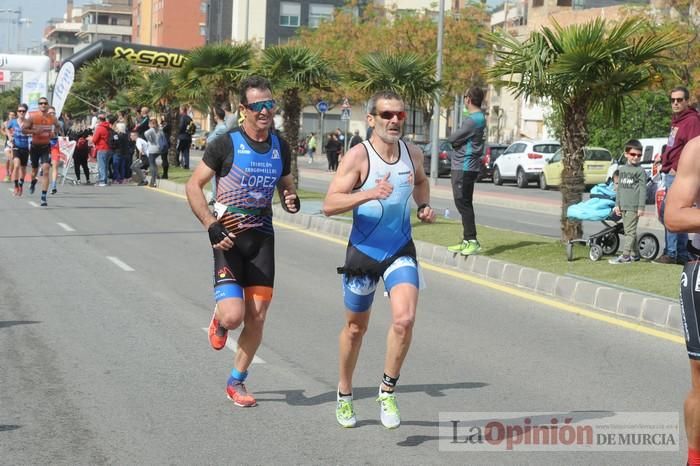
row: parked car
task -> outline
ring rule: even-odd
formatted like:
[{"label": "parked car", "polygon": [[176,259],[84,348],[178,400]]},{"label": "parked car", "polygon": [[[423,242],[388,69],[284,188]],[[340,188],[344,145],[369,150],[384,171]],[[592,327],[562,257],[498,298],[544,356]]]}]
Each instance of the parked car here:
[{"label": "parked car", "polygon": [[481,159],[481,170],[477,178],[477,181],[481,181],[486,178],[492,179],[493,175],[493,169],[495,165],[495,161],[501,156],[508,146],[504,144],[487,143],[484,150],[484,154]]},{"label": "parked car", "polygon": [[[612,161],[612,155],[607,149],[600,147],[585,147],[583,168],[585,185],[590,186],[606,182],[607,171]],[[561,183],[561,175],[563,170],[562,157],[562,151],[560,148],[546,164],[539,178],[539,185],[541,189],[546,190],[554,186],[558,187]]]},{"label": "parked car", "polygon": [[192,137],[192,148],[198,150],[204,150],[206,147],[206,140],[209,133],[207,132],[196,132]]},{"label": "parked car", "polygon": [[502,185],[504,181],[509,180],[515,181],[519,188],[524,188],[528,186],[529,182],[539,180],[539,176],[542,171],[545,164],[562,145],[557,141],[551,140],[518,140],[511,144],[496,161],[493,170],[493,183],[497,185]]},{"label": "parked car", "polygon": [[[667,145],[668,138],[644,138],[639,140],[643,147],[641,165],[647,173],[648,178],[656,175],[654,168],[654,161],[659,160]],[[615,171],[622,165],[626,163],[626,158],[623,152],[613,160],[607,172],[606,181],[610,181]]]},{"label": "parked car", "polygon": [[[445,176],[450,176],[451,170],[451,160],[450,151],[453,149],[447,139],[440,139],[438,149],[438,177]],[[420,146],[424,155],[424,169],[427,175],[430,175],[431,156],[432,144],[433,143],[429,142]]]}]

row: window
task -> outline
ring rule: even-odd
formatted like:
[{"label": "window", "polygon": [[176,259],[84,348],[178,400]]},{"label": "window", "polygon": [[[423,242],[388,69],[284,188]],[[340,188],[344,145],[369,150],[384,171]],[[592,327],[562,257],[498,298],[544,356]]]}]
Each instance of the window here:
[{"label": "window", "polygon": [[300,23],[301,4],[293,2],[280,2],[280,26],[291,27],[298,27]]},{"label": "window", "polygon": [[544,0],[533,0],[532,6],[535,7],[540,7],[544,5]]},{"label": "window", "polygon": [[207,35],[207,29],[206,25],[200,24],[199,27],[200,36],[206,37]]},{"label": "window", "polygon": [[323,4],[317,4],[311,3],[309,6],[309,13],[308,26],[314,28],[318,27],[321,22],[332,19],[334,9],[333,5]]},{"label": "window", "polygon": [[571,7],[572,5],[572,0],[557,0],[557,6],[564,6]]}]

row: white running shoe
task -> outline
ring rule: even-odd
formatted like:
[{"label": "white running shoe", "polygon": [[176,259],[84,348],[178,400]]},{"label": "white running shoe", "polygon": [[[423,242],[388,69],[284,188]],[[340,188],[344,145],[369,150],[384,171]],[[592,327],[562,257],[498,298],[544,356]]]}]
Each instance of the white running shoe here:
[{"label": "white running shoe", "polygon": [[336,419],[341,426],[347,428],[353,428],[356,424],[356,418],[353,407],[353,396],[339,396],[338,391],[337,394]]},{"label": "white running shoe", "polygon": [[381,392],[381,388],[380,387],[379,395],[376,401],[378,401],[380,405],[380,419],[382,424],[385,428],[392,429],[399,427],[400,423],[400,414],[396,399],[396,394],[394,393]]}]

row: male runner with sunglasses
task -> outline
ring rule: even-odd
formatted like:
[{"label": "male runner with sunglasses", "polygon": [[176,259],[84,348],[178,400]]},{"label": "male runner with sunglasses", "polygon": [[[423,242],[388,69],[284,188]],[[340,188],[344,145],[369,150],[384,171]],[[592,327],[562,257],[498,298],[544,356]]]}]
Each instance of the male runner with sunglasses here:
[{"label": "male runner with sunglasses", "polygon": [[419,148],[399,139],[406,116],[403,99],[393,91],[383,91],[375,94],[370,100],[367,121],[373,131],[370,139],[351,148],[344,157],[329,187],[323,206],[323,213],[330,216],[353,210],[353,223],[344,266],[337,270],[342,274],[346,322],[339,336],[339,379],[336,409],[336,419],[342,427],[355,427],[356,419],[353,406],[352,379],[364,335],[367,329],[375,290],[381,277],[389,294],[392,322],[388,332],[385,362],[377,400],[380,405],[380,420],[387,429],[400,426],[400,416],[394,391],[402,365],[409,348],[415,319],[420,281],[415,247],[412,239],[410,199],[411,195],[418,206],[417,215],[422,222],[433,223],[435,215],[429,204],[430,193],[429,182],[423,168],[423,155]]},{"label": "male runner with sunglasses", "polygon": [[[227,396],[238,406],[247,407],[256,406],[256,400],[246,389],[245,382],[249,367],[261,342],[266,314],[272,298],[275,271],[274,254],[274,235],[271,206],[274,190],[278,190],[284,210],[294,213],[298,212],[300,205],[290,170],[291,154],[290,146],[271,129],[276,106],[268,79],[253,75],[241,84],[239,112],[245,116],[240,126],[217,138],[207,145],[202,161],[196,168],[186,186],[188,201],[193,212],[208,231],[214,255],[214,296],[216,304],[209,328],[209,342],[216,351],[226,346],[227,332],[243,325],[239,338],[232,371],[226,386]],[[203,189],[215,175],[216,183],[214,214],[209,210]]]},{"label": "male runner with sunglasses", "polygon": [[55,115],[49,115],[49,103],[46,97],[40,97],[38,102],[39,106],[39,110],[31,112],[27,117],[26,122],[22,131],[25,134],[31,135],[32,139],[30,151],[30,157],[32,168],[32,178],[30,188],[30,194],[33,194],[37,183],[37,176],[40,165],[42,170],[42,181],[41,206],[47,206],[47,194],[49,185],[50,165],[50,142],[56,133],[57,120]]}]

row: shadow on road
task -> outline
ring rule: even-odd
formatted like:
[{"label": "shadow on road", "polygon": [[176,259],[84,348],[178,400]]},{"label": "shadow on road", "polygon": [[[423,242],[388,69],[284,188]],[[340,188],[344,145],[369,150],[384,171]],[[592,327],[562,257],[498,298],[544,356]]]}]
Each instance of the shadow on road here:
[{"label": "shadow on road", "polygon": [[18,325],[37,324],[42,322],[40,321],[0,321],[0,328],[5,328],[14,326]]},{"label": "shadow on road", "polygon": [[16,430],[22,427],[19,425],[0,425],[0,432],[15,430]]},{"label": "shadow on road", "polygon": [[[336,391],[328,392],[311,397],[307,397],[303,390],[282,390],[280,391],[269,391],[257,392],[258,395],[270,394],[276,394],[283,395],[285,398],[262,398],[258,396],[258,401],[276,401],[285,402],[292,406],[311,406],[334,402],[336,401]],[[472,383],[462,382],[457,383],[443,384],[401,385],[399,393],[411,393],[422,392],[432,397],[441,397],[446,396],[443,390],[458,390],[481,388],[489,384],[477,382]],[[377,386],[370,387],[355,387],[353,390],[353,398],[356,400],[376,397],[378,390]]]}]

